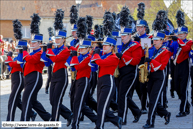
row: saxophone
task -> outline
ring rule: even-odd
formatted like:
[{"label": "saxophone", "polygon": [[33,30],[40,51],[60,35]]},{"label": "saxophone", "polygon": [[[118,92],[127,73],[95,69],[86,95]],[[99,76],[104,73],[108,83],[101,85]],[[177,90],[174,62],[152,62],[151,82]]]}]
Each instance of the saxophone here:
[{"label": "saxophone", "polygon": [[72,71],[71,69],[71,78],[74,82],[76,79],[76,75],[77,71]]},{"label": "saxophone", "polygon": [[[140,65],[138,68],[140,69],[139,74],[139,81],[142,83],[148,82],[148,76],[147,78],[148,74],[148,62],[144,62],[146,63]],[[149,50],[148,52],[149,48],[147,46],[146,48],[145,52],[146,50],[145,57],[146,58],[150,57],[149,56]]]},{"label": "saxophone", "polygon": [[[117,78],[118,78],[118,77],[120,73],[119,72],[118,65],[116,69],[115,68],[114,77]],[[116,45],[115,48],[115,52],[118,52],[118,49]]]}]

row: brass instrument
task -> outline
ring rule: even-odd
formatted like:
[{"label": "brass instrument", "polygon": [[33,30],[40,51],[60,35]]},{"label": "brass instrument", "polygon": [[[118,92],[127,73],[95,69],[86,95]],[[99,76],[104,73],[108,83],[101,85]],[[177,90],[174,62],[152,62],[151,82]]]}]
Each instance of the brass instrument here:
[{"label": "brass instrument", "polygon": [[65,38],[66,39],[67,39],[73,36],[71,35]]},{"label": "brass instrument", "polygon": [[135,37],[135,36],[139,35],[138,32],[138,31],[132,35],[131,34],[131,38]]},{"label": "brass instrument", "polygon": [[[138,68],[140,69],[139,74],[139,81],[142,83],[148,82],[148,80],[149,80],[147,76],[148,76],[148,62],[144,62],[146,63],[140,65]],[[149,48],[147,46],[146,48],[145,52],[146,50],[145,57],[146,58],[150,57],[149,56],[149,50],[148,52]]]},{"label": "brass instrument", "polygon": [[191,50],[193,50],[193,45],[191,45]]},{"label": "brass instrument", "polygon": [[[114,77],[117,78],[118,78],[119,74],[120,75],[118,67],[118,65],[116,69],[115,68]],[[115,46],[115,52],[118,52],[117,46]]]},{"label": "brass instrument", "polygon": [[93,43],[103,43],[105,41],[91,41],[91,45]]},{"label": "brass instrument", "polygon": [[71,69],[71,78],[74,82],[76,79],[76,75],[77,71],[72,71]]}]

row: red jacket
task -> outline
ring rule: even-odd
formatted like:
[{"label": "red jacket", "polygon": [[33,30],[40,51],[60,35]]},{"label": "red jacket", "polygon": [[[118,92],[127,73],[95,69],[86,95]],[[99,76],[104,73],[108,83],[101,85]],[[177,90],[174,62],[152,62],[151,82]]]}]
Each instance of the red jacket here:
[{"label": "red jacket", "polygon": [[21,68],[20,64],[17,64],[17,61],[13,61],[11,57],[9,55],[5,61],[5,63],[8,63],[11,68],[11,73],[17,72],[18,71],[23,72],[22,68]]},{"label": "red jacket", "polygon": [[181,46],[181,50],[179,54],[180,55],[176,55],[176,63],[178,64],[189,58],[189,53],[191,49],[191,45],[193,45],[193,44],[192,40],[190,40],[186,43],[185,43],[180,39],[178,37],[177,41],[180,46]]},{"label": "red jacket", "polygon": [[76,49],[78,50],[80,43],[77,43],[75,46]]},{"label": "red jacket", "polygon": [[123,54],[119,63],[119,68],[121,68],[127,65],[134,65],[132,66],[138,65],[141,59],[142,55],[142,49],[140,44],[136,42],[132,41],[133,43],[130,47],[124,50],[122,54]]},{"label": "red jacket", "polygon": [[42,52],[41,49],[40,51],[36,53],[33,55],[29,55],[27,51],[23,51],[23,58],[26,62],[24,66],[24,76],[25,76],[34,71],[39,71],[37,72],[42,73],[43,68],[44,66],[44,62],[40,61],[41,56]]},{"label": "red jacket", "polygon": [[100,54],[94,54],[93,59],[92,57],[91,62],[95,61],[95,62],[99,67],[99,72],[98,76],[99,78],[105,75],[112,75],[113,77],[116,68],[117,68],[119,61],[119,60],[115,54],[112,54],[107,57],[108,58],[102,59],[101,58],[99,55]]},{"label": "red jacket", "polygon": [[88,53],[88,57],[87,57],[80,62],[78,61],[78,57],[76,56],[72,57],[72,59],[70,65],[70,66],[74,66],[77,71],[76,80],[81,79],[79,78],[85,77],[90,78],[91,68],[88,64],[89,64],[91,57],[90,53],[89,55]]},{"label": "red jacket", "polygon": [[170,52],[165,48],[161,48],[162,50],[157,54],[155,58],[151,60],[150,64],[151,68],[151,72],[153,72],[159,70],[164,70],[168,63],[170,58]]},{"label": "red jacket", "polygon": [[54,73],[58,70],[62,68],[67,68],[65,64],[66,62],[66,61],[70,55],[70,50],[66,47],[64,45],[64,48],[59,54],[55,55],[51,48],[47,49],[46,54],[53,55],[48,57],[52,60],[53,64],[53,73]]}]

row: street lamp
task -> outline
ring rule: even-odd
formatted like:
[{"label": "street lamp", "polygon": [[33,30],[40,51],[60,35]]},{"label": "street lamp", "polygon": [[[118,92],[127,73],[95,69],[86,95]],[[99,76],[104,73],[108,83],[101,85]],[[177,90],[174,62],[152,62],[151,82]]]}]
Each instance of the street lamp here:
[{"label": "street lamp", "polygon": [[78,16],[80,13],[79,12],[80,6],[82,2],[82,0],[75,0],[75,1],[77,5],[78,11]]},{"label": "street lamp", "polygon": [[82,2],[82,0],[75,0],[76,3],[78,8],[80,8],[80,6]]}]

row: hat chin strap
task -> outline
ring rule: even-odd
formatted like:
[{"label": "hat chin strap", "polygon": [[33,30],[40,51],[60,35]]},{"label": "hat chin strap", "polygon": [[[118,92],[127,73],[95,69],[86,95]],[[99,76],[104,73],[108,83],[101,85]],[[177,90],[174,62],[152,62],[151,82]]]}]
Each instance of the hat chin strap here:
[{"label": "hat chin strap", "polygon": [[39,46],[39,42],[35,47],[29,47],[30,49],[34,49],[38,47]]},{"label": "hat chin strap", "polygon": [[140,36],[140,33],[143,31],[144,27],[143,25],[143,29],[142,27],[141,31],[138,31],[136,36]]},{"label": "hat chin strap", "polygon": [[186,38],[186,35],[185,35],[180,39],[183,40]]},{"label": "hat chin strap", "polygon": [[160,43],[156,44],[153,45],[156,46],[157,46],[161,44],[161,40]]},{"label": "hat chin strap", "polygon": [[61,41],[59,42],[61,43],[55,43],[52,45],[57,46],[61,45],[61,44],[63,40],[63,37]]},{"label": "hat chin strap", "polygon": [[86,50],[82,52],[77,52],[81,54],[82,54],[86,52],[88,49],[88,47]]},{"label": "hat chin strap", "polygon": [[126,39],[122,40],[122,42],[127,41],[129,39],[129,35]]},{"label": "hat chin strap", "polygon": [[[108,49],[107,50],[103,50],[104,53],[108,52],[111,49],[111,47]],[[111,45],[110,45],[111,46]]]}]

